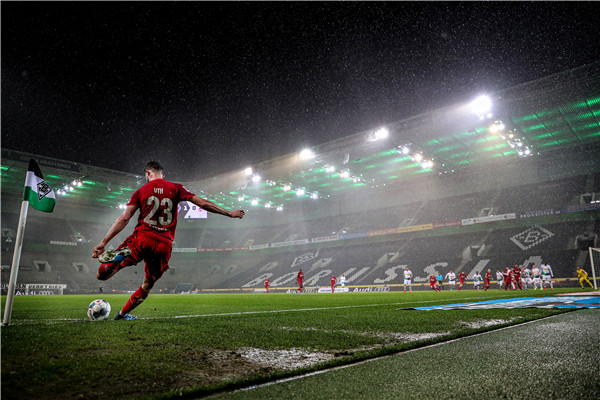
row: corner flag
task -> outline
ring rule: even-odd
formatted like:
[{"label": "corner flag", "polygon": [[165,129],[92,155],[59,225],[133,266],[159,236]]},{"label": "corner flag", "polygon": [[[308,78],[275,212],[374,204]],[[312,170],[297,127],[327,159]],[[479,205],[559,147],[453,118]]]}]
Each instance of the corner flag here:
[{"label": "corner flag", "polygon": [[45,212],[52,212],[54,208],[56,200],[55,199],[55,194],[53,190],[44,180],[40,169],[35,160],[31,159],[30,160],[24,188],[23,200],[29,201],[30,205],[37,210]]}]

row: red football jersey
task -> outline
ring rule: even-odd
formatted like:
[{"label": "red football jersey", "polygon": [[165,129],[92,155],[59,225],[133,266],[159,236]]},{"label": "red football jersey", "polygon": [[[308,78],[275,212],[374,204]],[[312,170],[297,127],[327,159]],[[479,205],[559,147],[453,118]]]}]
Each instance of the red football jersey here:
[{"label": "red football jersey", "polygon": [[134,235],[146,235],[156,240],[169,243],[173,242],[177,223],[178,203],[182,201],[190,201],[195,195],[188,191],[183,185],[167,181],[163,179],[154,179],[143,186],[134,192],[128,204],[138,206],[139,212],[138,222],[134,230]]},{"label": "red football jersey", "polygon": [[484,279],[486,282],[490,282],[492,280],[492,276],[491,272],[487,272],[484,277]]},{"label": "red football jersey", "polygon": [[521,274],[522,272],[520,267],[516,267],[512,269],[515,276],[516,281],[517,280],[521,279]]},{"label": "red football jersey", "polygon": [[461,282],[465,282],[464,281],[466,277],[466,273],[465,272],[461,272],[458,276],[458,277]]},{"label": "red football jersey", "polygon": [[331,278],[331,284],[333,287],[336,283],[336,279],[333,275]]},{"label": "red football jersey", "polygon": [[430,276],[430,285],[433,286],[436,284],[437,280],[435,276]]},{"label": "red football jersey", "polygon": [[297,279],[298,283],[302,283],[304,274],[301,272],[299,272],[297,276]]}]

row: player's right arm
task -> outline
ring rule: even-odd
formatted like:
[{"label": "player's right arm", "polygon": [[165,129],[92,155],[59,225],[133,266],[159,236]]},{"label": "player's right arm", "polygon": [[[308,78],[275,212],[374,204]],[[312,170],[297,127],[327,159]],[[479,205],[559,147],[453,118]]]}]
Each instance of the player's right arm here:
[{"label": "player's right arm", "polygon": [[138,205],[127,205],[125,209],[121,215],[117,218],[109,230],[104,238],[99,244],[94,247],[92,257],[97,258],[103,253],[107,244],[118,234],[126,227],[130,220],[138,209]]}]

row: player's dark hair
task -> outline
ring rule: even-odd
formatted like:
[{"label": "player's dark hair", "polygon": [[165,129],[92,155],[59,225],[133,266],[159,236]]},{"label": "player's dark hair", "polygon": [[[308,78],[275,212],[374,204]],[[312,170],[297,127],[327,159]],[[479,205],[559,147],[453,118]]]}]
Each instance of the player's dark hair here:
[{"label": "player's dark hair", "polygon": [[147,163],[144,169],[144,171],[149,170],[162,173],[164,169],[160,162],[156,161],[151,161]]}]

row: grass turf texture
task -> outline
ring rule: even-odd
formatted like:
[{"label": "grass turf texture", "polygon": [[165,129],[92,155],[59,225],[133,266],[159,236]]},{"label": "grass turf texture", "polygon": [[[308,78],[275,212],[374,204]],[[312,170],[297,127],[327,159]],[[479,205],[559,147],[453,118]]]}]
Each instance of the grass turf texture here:
[{"label": "grass turf texture", "polygon": [[[41,399],[88,398],[165,398],[201,395],[274,379],[396,352],[525,321],[541,318],[562,312],[548,309],[421,311],[400,311],[398,307],[405,307],[485,300],[502,297],[547,296],[549,291],[508,292],[502,291],[418,292],[409,295],[400,292],[327,294],[242,294],[152,295],[135,311],[141,320],[88,322],[86,315],[87,305],[100,295],[44,296],[16,296],[10,326],[2,327],[2,397],[6,399],[34,398]],[[327,361],[291,370],[243,357],[241,349],[274,350],[302,349],[330,356]],[[105,295],[101,297],[112,303],[113,317],[129,296]],[[439,334],[422,340],[411,341],[397,334]],[[472,327],[468,323],[500,319],[496,326]],[[576,290],[560,289],[551,294]]]}]

